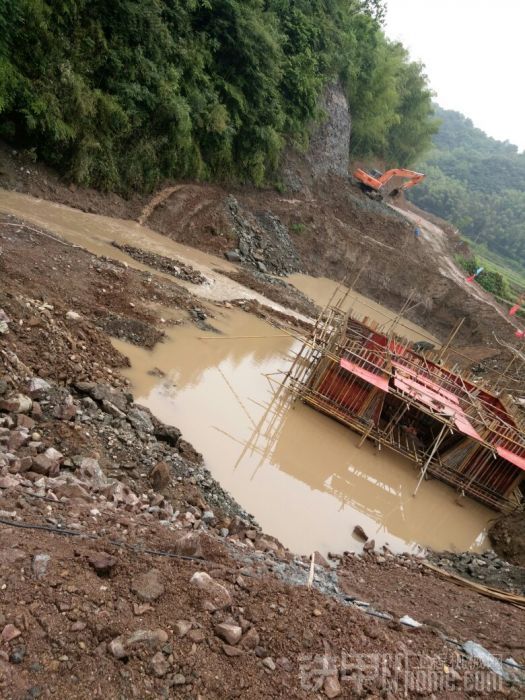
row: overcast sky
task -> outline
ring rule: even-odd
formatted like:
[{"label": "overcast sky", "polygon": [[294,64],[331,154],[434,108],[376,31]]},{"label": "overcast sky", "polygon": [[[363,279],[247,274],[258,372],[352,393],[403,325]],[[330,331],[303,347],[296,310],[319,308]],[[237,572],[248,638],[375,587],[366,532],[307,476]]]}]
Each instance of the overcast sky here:
[{"label": "overcast sky", "polygon": [[387,0],[388,11],[385,30],[389,38],[401,41],[409,50],[412,58],[423,62],[437,101],[444,108],[460,111],[490,136],[516,144],[521,150],[525,150],[525,92],[523,88],[525,13],[525,0],[406,0]]}]

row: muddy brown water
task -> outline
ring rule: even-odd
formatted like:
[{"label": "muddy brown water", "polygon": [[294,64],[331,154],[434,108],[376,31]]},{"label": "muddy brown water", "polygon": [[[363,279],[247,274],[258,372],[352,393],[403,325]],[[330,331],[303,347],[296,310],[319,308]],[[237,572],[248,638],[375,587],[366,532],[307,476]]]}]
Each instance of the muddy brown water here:
[{"label": "muddy brown water", "polygon": [[[417,550],[418,545],[457,550],[484,548],[486,523],[495,513],[467,499],[458,504],[454,491],[436,481],[425,482],[416,498],[411,497],[417,477],[413,464],[389,451],[376,452],[369,443],[357,449],[358,436],[340,424],[299,403],[291,404],[287,392],[278,393],[278,383],[288,366],[298,341],[256,318],[239,311],[215,311],[220,315],[213,323],[222,334],[201,333],[193,326],[169,328],[166,340],[150,352],[116,340],[115,345],[129,356],[132,367],[127,371],[137,400],[150,408],[164,422],[178,426],[204,457],[213,475],[265,528],[295,552],[359,550],[361,545],[351,533],[358,523],[378,545],[388,544],[393,551]],[[135,222],[94,215],[18,193],[0,190],[0,210],[17,216],[95,254],[120,260],[129,266],[165,277],[110,245],[113,240],[143,248],[191,264],[210,280],[205,286],[177,281],[205,300],[224,300],[241,297],[257,299],[270,307],[283,308],[219,273],[233,268],[227,262],[175,242]],[[322,306],[330,297],[336,284],[330,280],[294,275],[289,281]],[[394,313],[355,293],[346,300],[357,314],[388,324]],[[411,322],[400,321],[396,332],[413,340],[431,337]],[[155,368],[165,372],[163,379],[149,374]],[[167,319],[177,317],[170,310],[158,311]]]},{"label": "muddy brown water", "polygon": [[441,345],[440,340],[419,326],[404,318],[396,319],[396,314],[387,308],[337,282],[324,277],[313,277],[303,274],[293,274],[286,279],[323,309],[329,303],[336,303],[340,301],[341,308],[346,311],[351,311],[353,316],[359,318],[368,318],[378,323],[380,328],[387,330],[393,329],[395,333],[412,341],[425,340],[432,342],[438,347]]},{"label": "muddy brown water", "polygon": [[[425,481],[416,498],[412,496],[418,473],[410,462],[388,450],[377,452],[369,443],[358,449],[358,435],[301,403],[291,406],[286,391],[276,396],[282,370],[286,370],[298,341],[252,316],[236,310],[222,315],[213,322],[222,335],[205,334],[189,326],[169,330],[167,340],[150,352],[117,340],[115,346],[130,357],[132,368],[126,371],[138,401],[151,409],[162,420],[177,426],[201,453],[215,478],[259,521],[263,528],[295,552],[360,550],[361,545],[351,533],[358,523],[378,546],[386,544],[394,551],[417,551],[418,545],[451,550],[483,549],[486,523],[495,514],[467,498],[458,504],[454,491],[437,481]],[[157,368],[167,375],[160,379],[148,373]]]},{"label": "muddy brown water", "polygon": [[232,271],[237,268],[225,260],[181,244],[134,221],[114,218],[88,213],[63,205],[16,192],[0,189],[0,212],[11,214],[29,223],[57,234],[65,241],[81,247],[98,256],[104,256],[124,263],[130,267],[156,275],[175,283],[174,278],[133,259],[124,252],[111,245],[112,241],[145,249],[164,256],[177,259],[201,272],[208,280],[206,284],[198,285],[178,279],[176,283],[202,298],[212,300],[230,300],[240,298],[254,299],[265,305],[283,312],[288,311],[283,306],[274,302],[221,274],[220,271]]}]

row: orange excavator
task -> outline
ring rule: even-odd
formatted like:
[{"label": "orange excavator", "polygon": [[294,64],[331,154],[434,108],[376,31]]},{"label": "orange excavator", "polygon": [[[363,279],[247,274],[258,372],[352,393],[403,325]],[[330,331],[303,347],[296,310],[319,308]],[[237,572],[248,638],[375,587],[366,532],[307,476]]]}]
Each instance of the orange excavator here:
[{"label": "orange excavator", "polygon": [[361,169],[357,169],[353,174],[359,185],[366,193],[376,199],[383,199],[388,196],[392,197],[396,196],[399,192],[407,190],[422,181],[426,175],[411,170],[400,168],[395,168],[382,173],[376,170],[371,170],[369,173]]}]

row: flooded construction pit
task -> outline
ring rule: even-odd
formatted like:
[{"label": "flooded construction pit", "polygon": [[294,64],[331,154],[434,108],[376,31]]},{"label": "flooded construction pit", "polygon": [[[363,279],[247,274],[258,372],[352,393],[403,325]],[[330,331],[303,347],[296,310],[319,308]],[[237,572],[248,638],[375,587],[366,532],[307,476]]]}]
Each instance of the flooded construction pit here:
[{"label": "flooded construction pit", "polygon": [[[130,378],[137,401],[149,407],[159,419],[179,427],[186,438],[200,451],[213,475],[264,528],[295,552],[359,550],[361,545],[351,534],[355,525],[360,525],[377,546],[387,543],[393,551],[415,551],[418,545],[451,550],[483,549],[485,524],[495,513],[466,498],[459,503],[454,491],[438,481],[426,481],[415,499],[412,495],[418,475],[412,463],[388,450],[377,452],[370,443],[358,448],[359,436],[335,421],[300,403],[292,405],[287,391],[279,391],[279,384],[298,344],[294,338],[239,310],[219,316],[213,323],[222,334],[203,333],[190,326],[168,330],[168,339],[150,352],[117,340],[115,346],[130,357],[132,367],[125,373]],[[150,373],[160,369],[165,375],[162,379]]]},{"label": "flooded construction pit", "polygon": [[[393,551],[416,550],[418,545],[457,550],[484,548],[486,523],[495,513],[468,499],[459,499],[452,489],[436,481],[425,482],[415,499],[412,495],[418,475],[413,464],[386,449],[378,453],[369,442],[358,448],[359,437],[344,426],[300,403],[292,404],[287,391],[279,391],[279,385],[300,341],[245,312],[221,309],[213,321],[219,333],[203,332],[192,325],[168,328],[166,340],[150,352],[116,340],[114,344],[132,360],[128,373],[137,401],[149,407],[162,420],[181,429],[185,437],[201,452],[212,474],[263,527],[296,553],[356,550],[362,546],[351,534],[357,524],[380,546],[387,543]],[[163,275],[111,245],[113,241],[176,259],[192,266],[208,279],[205,285],[176,280],[204,300],[256,299],[273,308],[287,310],[221,274],[235,268],[227,262],[180,244],[135,222],[94,215],[17,193],[0,191],[0,210],[17,216],[99,256],[107,256],[154,275]],[[320,305],[327,303],[337,285],[329,280],[295,275],[289,280]],[[395,316],[390,310],[354,293],[346,301],[359,316],[367,316],[380,324],[391,324]],[[412,340],[424,339],[439,342],[411,323],[397,319],[396,333]],[[169,320],[174,314],[164,308],[162,315]],[[162,370],[164,377],[154,376],[151,370]]]}]

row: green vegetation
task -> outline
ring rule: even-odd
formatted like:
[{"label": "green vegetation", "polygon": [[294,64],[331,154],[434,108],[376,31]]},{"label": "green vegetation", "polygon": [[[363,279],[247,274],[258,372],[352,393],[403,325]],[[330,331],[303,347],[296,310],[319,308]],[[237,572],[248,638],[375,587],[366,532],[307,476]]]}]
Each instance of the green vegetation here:
[{"label": "green vegetation", "polygon": [[326,84],[340,80],[350,100],[355,138],[352,147],[354,157],[372,156],[404,166],[422,153],[435,129],[429,91],[420,64],[410,63],[402,45],[388,42],[381,30],[383,0],[112,0],[2,0],[0,7],[0,137],[22,149],[34,150],[35,155],[78,183],[115,191],[152,190],[162,178],[183,177],[261,183],[272,181],[286,142],[306,147],[312,123],[322,118],[318,109],[319,97]]},{"label": "green vegetation", "polygon": [[292,223],[289,228],[291,232],[297,234],[301,234],[305,232],[306,228],[305,224],[298,222],[300,223]]},{"label": "green vegetation", "polygon": [[465,270],[469,275],[473,275],[478,268],[483,267],[483,271],[476,278],[476,282],[487,291],[496,296],[506,299],[512,300],[512,294],[505,278],[500,272],[487,267],[477,258],[464,258],[460,257],[456,260]]},{"label": "green vegetation", "polygon": [[424,162],[420,162],[417,167],[427,174],[426,180],[410,191],[410,199],[422,208],[450,221],[471,241],[484,245],[488,251],[508,259],[515,269],[523,271],[525,256],[525,154],[517,152],[516,146],[490,138],[459,113],[436,108],[436,114],[442,121],[440,129],[434,138],[434,147]]},{"label": "green vegetation", "polygon": [[508,285],[514,292],[519,293],[525,291],[525,268],[516,261],[505,258],[487,249],[485,245],[480,245],[467,241],[475,256],[479,261],[482,266],[492,269],[500,273],[506,281]]}]

